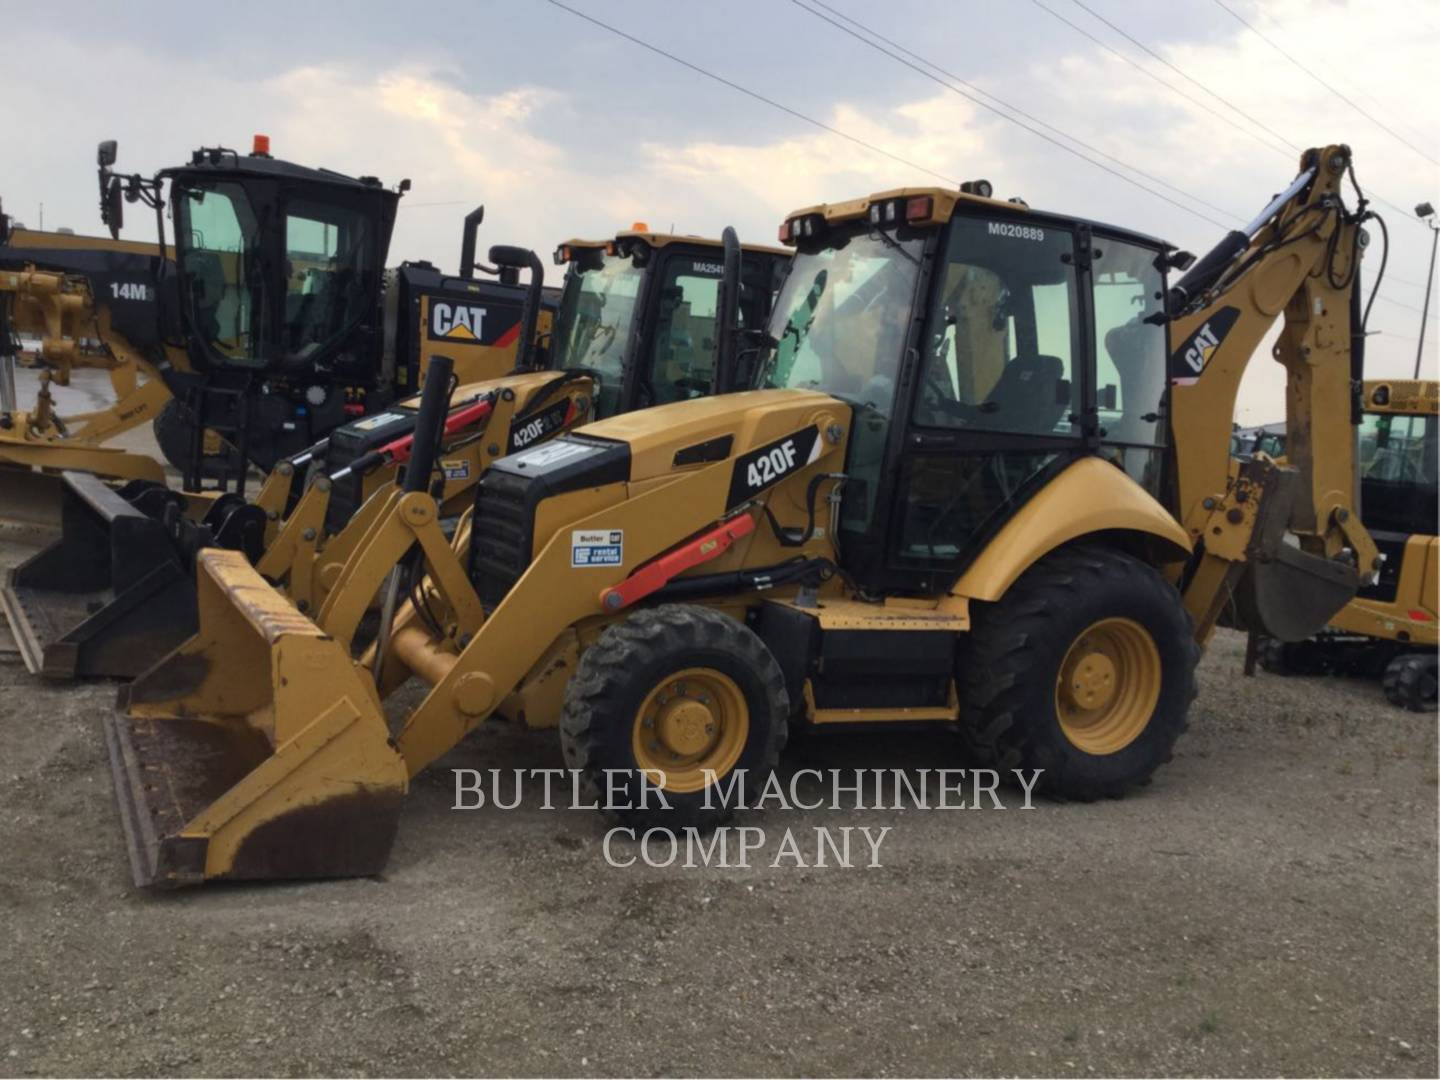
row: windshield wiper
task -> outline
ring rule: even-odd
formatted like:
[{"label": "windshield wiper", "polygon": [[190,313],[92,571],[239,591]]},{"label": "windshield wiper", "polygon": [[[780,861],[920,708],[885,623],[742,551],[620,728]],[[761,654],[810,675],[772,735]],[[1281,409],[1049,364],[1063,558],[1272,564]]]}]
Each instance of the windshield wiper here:
[{"label": "windshield wiper", "polygon": [[920,260],[906,251],[900,243],[882,229],[874,229],[869,235],[876,236],[886,245],[896,251],[915,266],[919,266]]}]

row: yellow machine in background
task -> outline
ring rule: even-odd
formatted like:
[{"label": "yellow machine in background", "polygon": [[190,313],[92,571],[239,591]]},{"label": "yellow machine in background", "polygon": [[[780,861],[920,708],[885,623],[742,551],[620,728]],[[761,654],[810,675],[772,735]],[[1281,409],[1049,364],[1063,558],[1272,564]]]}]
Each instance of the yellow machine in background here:
[{"label": "yellow machine in background", "polygon": [[1433,381],[1367,380],[1364,385],[1364,414],[1358,439],[1362,518],[1385,559],[1378,580],[1362,589],[1321,634],[1301,641],[1287,642],[1266,638],[1257,643],[1258,660],[1265,670],[1278,674],[1345,674],[1379,678],[1390,703],[1416,711],[1433,711],[1437,701],[1437,620],[1440,616],[1440,541],[1435,534],[1440,505],[1437,501],[1437,475],[1440,471],[1440,383]]},{"label": "yellow machine in background", "polygon": [[[1126,793],[1166,762],[1186,725],[1200,650],[1224,616],[1291,640],[1313,635],[1378,571],[1380,557],[1357,515],[1351,373],[1364,339],[1355,301],[1366,211],[1341,199],[1351,154],[1337,145],[1306,152],[1297,178],[1250,223],[1199,261],[1150,236],[989,198],[989,184],[896,190],[790,214],[780,236],[797,251],[757,355],[756,389],[614,416],[495,462],[479,486],[470,522],[447,544],[431,497],[409,482],[346,566],[414,558],[424,577],[360,664],[326,626],[303,617],[237,553],[211,550],[199,555],[199,634],[131,685],[105,731],[137,883],[172,886],[212,879],[370,874],[385,866],[408,781],[494,715],[557,731],[566,762],[631,825],[714,826],[734,806],[720,793],[738,777],[753,791],[774,767],[792,726],[838,732],[917,723],[949,725],[964,738],[972,764],[1039,771],[1039,789],[1079,800]],[[1289,375],[1291,462],[1247,461],[1232,475],[1228,447],[1236,391],[1258,341],[1284,313],[1276,354]],[[413,674],[431,689],[405,716],[387,717],[381,699]],[[371,582],[349,589],[341,576],[326,605],[365,605]],[[1168,288],[1165,272],[1191,267]]]},{"label": "yellow machine in background", "polygon": [[[34,468],[77,469],[116,479],[163,480],[163,467],[150,457],[101,444],[154,419],[171,395],[155,363],[183,363],[183,351],[161,346],[154,288],[159,252],[154,244],[8,228],[0,221],[0,349],[5,402],[0,404],[0,477],[7,498],[6,519],[47,518],[42,499],[32,506],[31,488],[46,482],[22,475]],[[115,399],[109,406],[88,413],[60,416],[50,386],[69,387],[73,370],[84,368],[106,370]],[[34,405],[24,409],[14,395],[15,363],[39,370],[39,388]],[[18,347],[21,334],[35,343],[28,353]]]}]

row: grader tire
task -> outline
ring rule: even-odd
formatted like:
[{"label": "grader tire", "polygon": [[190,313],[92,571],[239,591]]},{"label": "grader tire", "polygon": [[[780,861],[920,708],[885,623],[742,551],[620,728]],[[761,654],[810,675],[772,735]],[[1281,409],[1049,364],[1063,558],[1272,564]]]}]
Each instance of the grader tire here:
[{"label": "grader tire", "polygon": [[976,606],[972,631],[963,637],[958,661],[963,741],[972,763],[1000,770],[1041,770],[1035,790],[1048,795],[1081,801],[1120,796],[1149,780],[1156,769],[1170,760],[1196,693],[1195,670],[1200,655],[1189,617],[1176,590],[1149,564],[1108,548],[1078,547],[1051,553],[1023,574],[998,602]]},{"label": "grader tire", "polygon": [[[786,739],[790,706],[782,674],[770,651],[750,629],[720,612],[701,606],[672,604],[639,611],[608,627],[584,654],[568,687],[560,727],[561,748],[568,768],[579,770],[586,799],[605,805],[608,783],[617,793],[606,813],[637,830],[654,827],[710,829],[726,820],[735,809],[704,783],[704,768],[711,768],[722,786],[737,768],[752,799],[776,765]],[[664,771],[663,803],[652,789],[642,803],[640,769]]]},{"label": "grader tire", "polygon": [[1385,696],[1392,705],[1414,712],[1435,712],[1437,702],[1437,654],[1433,653],[1410,653],[1395,658],[1387,665],[1383,677],[1382,685]]}]

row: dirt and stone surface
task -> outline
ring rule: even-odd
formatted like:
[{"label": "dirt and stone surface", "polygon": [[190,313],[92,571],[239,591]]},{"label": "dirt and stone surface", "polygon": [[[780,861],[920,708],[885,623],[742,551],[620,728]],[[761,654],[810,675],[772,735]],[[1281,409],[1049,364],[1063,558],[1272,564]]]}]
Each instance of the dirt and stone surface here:
[{"label": "dirt and stone surface", "polygon": [[[603,855],[606,822],[595,812],[522,809],[455,812],[452,768],[561,768],[555,734],[486,726],[413,785],[384,878],[320,883],[217,886],[153,896],[132,888],[99,723],[116,696],[113,684],[50,686],[29,676],[15,656],[0,656],[0,1075],[170,1074],[891,1075],[980,1074],[1437,1075],[1437,718],[1390,708],[1373,682],[1241,676],[1243,639],[1222,631],[1201,666],[1202,690],[1174,761],[1138,796],[1089,805],[1042,802],[1023,812],[1019,792],[1001,789],[1009,810],[768,810],[741,818],[770,837],[748,868],[609,866]],[[782,768],[965,767],[953,739],[937,733],[797,741]],[[876,868],[769,866],[787,827],[806,845],[815,825],[889,827]]]}]

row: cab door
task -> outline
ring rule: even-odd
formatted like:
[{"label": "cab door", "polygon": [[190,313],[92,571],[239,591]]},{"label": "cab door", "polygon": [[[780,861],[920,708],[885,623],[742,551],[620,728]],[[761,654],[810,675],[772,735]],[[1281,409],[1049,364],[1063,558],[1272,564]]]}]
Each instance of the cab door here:
[{"label": "cab door", "polygon": [[927,316],[920,330],[907,427],[894,457],[895,484],[883,585],[893,589],[933,592],[947,588],[996,531],[1029,496],[1085,450],[1082,424],[1090,374],[1084,361],[1086,337],[1075,232],[1044,220],[955,217],[935,263]]}]

